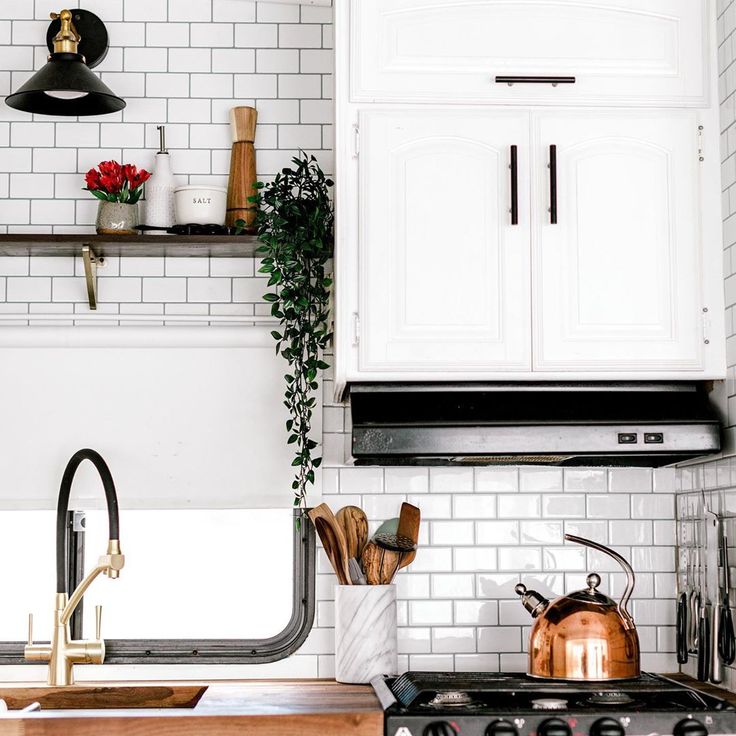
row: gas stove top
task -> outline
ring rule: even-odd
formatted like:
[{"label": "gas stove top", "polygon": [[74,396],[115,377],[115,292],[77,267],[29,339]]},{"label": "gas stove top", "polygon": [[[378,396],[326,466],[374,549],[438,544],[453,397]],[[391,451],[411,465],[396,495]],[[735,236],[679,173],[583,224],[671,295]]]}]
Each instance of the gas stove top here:
[{"label": "gas stove top", "polygon": [[585,683],[538,680],[518,674],[409,672],[397,678],[376,678],[372,683],[386,714],[386,736],[717,736],[733,736],[736,732],[736,709],[722,699],[699,692],[662,676],[644,674],[638,679],[606,683]]}]

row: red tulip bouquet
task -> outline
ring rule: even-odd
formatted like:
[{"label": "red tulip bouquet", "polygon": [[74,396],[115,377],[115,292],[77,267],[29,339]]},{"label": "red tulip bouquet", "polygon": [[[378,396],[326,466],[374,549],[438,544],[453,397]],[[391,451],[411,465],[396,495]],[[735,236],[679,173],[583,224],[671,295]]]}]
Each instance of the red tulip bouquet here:
[{"label": "red tulip bouquet", "polygon": [[97,233],[101,235],[138,235],[139,216],[138,211],[138,202],[143,193],[143,185],[152,175],[144,169],[138,170],[136,166],[128,164],[122,165],[115,161],[106,161],[99,164],[99,168],[88,171],[85,177],[86,187],[99,201],[96,222]]},{"label": "red tulip bouquet", "polygon": [[85,188],[102,201],[126,204],[136,204],[142,196],[144,183],[150,178],[151,174],[144,169],[138,170],[135,165],[126,164],[122,165],[115,161],[106,161],[99,164],[99,168],[88,171],[85,177],[86,184]]}]

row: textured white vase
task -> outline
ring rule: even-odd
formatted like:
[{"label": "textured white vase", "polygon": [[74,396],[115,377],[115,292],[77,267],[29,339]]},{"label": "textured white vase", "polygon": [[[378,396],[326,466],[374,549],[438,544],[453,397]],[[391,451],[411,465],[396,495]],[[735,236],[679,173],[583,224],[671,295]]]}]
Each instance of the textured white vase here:
[{"label": "textured white vase", "polygon": [[[155,170],[146,185],[145,214],[145,224],[151,226],[170,228],[176,223],[174,190],[177,183],[172,172],[170,154],[166,152],[156,154]],[[148,234],[166,234],[162,231],[152,231]]]},{"label": "textured white vase", "polygon": [[338,682],[358,684],[368,683],[375,675],[393,675],[397,673],[397,613],[395,585],[338,585],[335,589],[335,677]]}]

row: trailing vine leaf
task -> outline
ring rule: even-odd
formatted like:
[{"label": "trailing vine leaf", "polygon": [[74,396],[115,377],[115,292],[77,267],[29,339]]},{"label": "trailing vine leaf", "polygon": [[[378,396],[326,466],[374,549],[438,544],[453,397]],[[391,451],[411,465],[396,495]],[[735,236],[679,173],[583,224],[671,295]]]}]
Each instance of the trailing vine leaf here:
[{"label": "trailing vine leaf", "polygon": [[[297,470],[292,486],[295,494],[294,506],[306,508],[307,487],[315,481],[315,469],[320,466],[323,458],[312,456],[319,443],[310,437],[319,373],[329,367],[322,357],[332,337],[329,310],[332,279],[325,269],[333,251],[334,217],[329,191],[334,183],[324,175],[314,156],[303,154],[292,159],[293,168],[284,168],[270,184],[256,183],[257,194],[248,200],[258,206],[256,225],[261,245],[256,252],[262,256],[260,272],[269,275],[268,286],[275,289],[264,295],[264,300],[271,304],[271,315],[279,320],[281,329],[272,331],[277,351],[288,363],[289,371],[285,376],[284,403],[291,416],[286,423],[287,443],[296,449],[292,464]],[[239,221],[236,225],[242,230],[246,223]]]}]

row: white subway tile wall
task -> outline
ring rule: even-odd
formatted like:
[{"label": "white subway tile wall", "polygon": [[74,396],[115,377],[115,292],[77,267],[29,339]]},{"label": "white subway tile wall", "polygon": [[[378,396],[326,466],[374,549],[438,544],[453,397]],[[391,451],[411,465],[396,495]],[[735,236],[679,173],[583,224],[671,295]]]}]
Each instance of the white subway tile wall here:
[{"label": "white subway tile wall", "polygon": [[[334,431],[325,426],[324,500],[335,509],[350,503],[364,507],[373,530],[385,519],[396,515],[404,499],[422,508],[423,520],[420,549],[414,564],[398,575],[400,669],[523,670],[531,620],[513,590],[519,579],[548,597],[584,587],[588,570],[601,571],[605,590],[616,597],[624,591],[625,576],[611,559],[563,541],[564,532],[591,537],[611,546],[633,562],[638,576],[632,611],[640,628],[644,667],[649,670],[675,671],[674,624],[676,572],[674,472],[670,469],[528,468],[402,468],[352,467],[345,452],[349,435],[341,431],[348,418],[338,416],[347,410],[327,399],[325,403]],[[324,553],[319,552],[317,589],[319,597],[315,635],[332,646],[331,637],[316,633],[333,627],[333,575]],[[331,649],[316,657],[317,675],[330,677],[334,669]],[[332,388],[328,372],[324,396],[331,396]]]},{"label": "white subway tile wall", "polygon": [[[255,105],[261,113],[256,142],[259,153],[259,177],[269,179],[302,149],[317,155],[324,170],[332,172],[332,61],[331,7],[259,3],[246,0],[204,0],[194,7],[176,0],[154,0],[102,3],[84,0],[79,5],[98,12],[109,27],[111,47],[107,57],[97,69],[106,83],[129,103],[121,113],[79,120],[28,115],[0,105],[0,232],[25,232],[47,226],[59,233],[88,232],[94,216],[94,200],[83,189],[83,173],[104,158],[116,158],[150,168],[157,143],[156,125],[167,124],[169,145],[175,168],[184,184],[197,181],[226,185],[231,143],[228,110],[238,104]],[[0,43],[2,47],[1,95],[15,89],[46,61],[45,32],[50,6],[30,0],[0,6]]]},{"label": "white subway tile wall", "polygon": [[[374,530],[383,519],[396,515],[404,499],[422,508],[421,550],[412,566],[398,575],[400,669],[523,670],[530,620],[512,589],[519,579],[549,597],[584,587],[587,570],[601,570],[604,590],[620,595],[624,578],[614,562],[562,542],[565,531],[591,537],[612,546],[634,562],[639,577],[632,610],[640,624],[645,668],[664,672],[676,669],[673,641],[675,579],[674,474],[667,470],[522,468],[356,468],[349,465],[349,412],[331,400],[333,387],[329,371],[324,384],[324,499],[335,509],[350,503],[364,507]],[[203,0],[195,5],[169,0],[101,1],[83,0],[82,7],[96,8],[108,24],[113,48],[101,68],[104,79],[130,103],[121,114],[81,122],[28,116],[0,105],[0,232],[91,232],[96,203],[81,189],[83,172],[105,158],[122,158],[148,167],[157,142],[155,124],[166,123],[176,171],[189,180],[225,184],[229,163],[227,110],[235,104],[256,104],[260,113],[257,141],[260,176],[272,177],[302,147],[315,154],[325,170],[332,171],[331,8],[228,0]],[[124,324],[131,315],[231,315],[247,317],[268,312],[261,299],[266,288],[251,259],[153,259],[109,258],[99,272],[100,313],[109,325]],[[0,258],[0,311],[22,326],[24,315],[69,315],[68,324],[89,313],[80,259]],[[316,587],[318,600],[315,627],[300,652],[285,662],[248,667],[188,668],[185,674],[159,667],[136,669],[136,677],[331,676],[333,672],[333,574],[320,551]],[[43,21],[49,8],[31,0],[15,0],[0,7],[0,40],[4,70],[0,72],[0,93],[6,93],[43,62]],[[130,676],[124,667],[108,667],[105,676]],[[98,670],[80,677],[100,677]]]},{"label": "white subway tile wall", "polygon": [[[0,233],[92,232],[98,202],[83,190],[83,174],[102,160],[112,158],[151,168],[158,141],[156,125],[167,124],[167,143],[181,183],[227,184],[231,143],[228,113],[237,104],[256,105],[260,116],[257,138],[259,177],[267,181],[302,150],[315,154],[324,170],[332,172],[332,8],[326,7],[257,3],[244,0],[205,0],[192,10],[175,1],[96,3],[88,0],[79,4],[101,14],[110,31],[111,47],[107,58],[98,68],[104,80],[129,103],[122,113],[78,120],[27,115],[0,104]],[[178,314],[182,304],[203,306],[202,314],[254,315],[265,291],[265,280],[254,274],[253,260],[161,259],[108,259],[99,272],[99,299],[107,314],[155,313]],[[34,258],[5,260],[0,269],[0,312],[15,314],[59,311],[88,314],[82,262]],[[0,94],[10,91],[2,87],[3,74],[12,75],[12,89],[45,62],[46,5],[15,1],[0,8],[0,40],[4,72],[0,72]]]},{"label": "white subway tile wall", "polygon": [[724,219],[724,263],[728,376],[725,386],[729,447],[736,449],[736,45],[736,2],[732,0],[718,0],[718,57],[721,134],[722,182],[722,204]]}]

